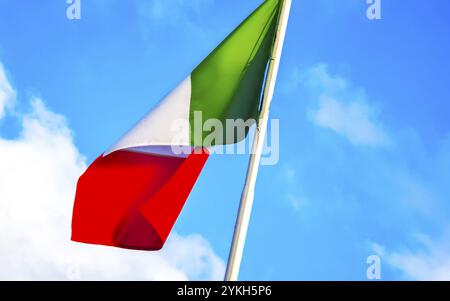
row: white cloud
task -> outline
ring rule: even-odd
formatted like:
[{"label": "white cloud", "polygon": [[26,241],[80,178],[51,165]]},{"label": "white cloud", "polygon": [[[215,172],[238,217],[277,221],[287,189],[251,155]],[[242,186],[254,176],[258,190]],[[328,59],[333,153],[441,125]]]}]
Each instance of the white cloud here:
[{"label": "white cloud", "polygon": [[6,108],[12,106],[15,97],[15,93],[8,80],[6,76],[5,71],[2,64],[0,62],[0,120],[4,116]]},{"label": "white cloud", "polygon": [[434,241],[428,237],[422,235],[417,237],[420,246],[419,250],[412,251],[409,249],[404,249],[400,251],[391,251],[377,244],[374,244],[373,250],[382,257],[382,260],[402,273],[407,279],[423,281],[450,281],[450,240]]},{"label": "white cloud", "polygon": [[175,234],[171,235],[167,244],[161,252],[148,252],[124,250],[106,247],[81,244],[70,241],[71,214],[77,178],[86,168],[85,159],[74,144],[71,132],[67,125],[63,116],[51,112],[40,99],[32,99],[30,113],[18,115],[23,129],[16,139],[11,140],[0,138],[0,280],[63,280],[67,279],[98,280],[152,280],[221,279],[224,272],[224,263],[213,251],[206,240],[199,235],[192,235],[185,237]]},{"label": "white cloud", "polygon": [[346,138],[354,145],[362,145],[376,147],[386,146],[389,142],[389,138],[383,126],[377,117],[377,111],[368,101],[364,90],[353,87],[351,83],[343,77],[337,76],[333,76],[329,73],[326,65],[320,64],[308,69],[305,74],[299,74],[298,70],[295,77],[309,89],[318,106],[309,112],[310,119],[318,126],[329,129]]},{"label": "white cloud", "polygon": [[344,103],[328,95],[325,94],[320,96],[320,102],[318,110],[310,113],[310,117],[316,125],[333,130],[335,132],[347,138],[355,145],[382,146],[387,144],[387,136],[382,128],[373,117],[373,110],[366,102],[360,101],[355,101],[348,103]]}]

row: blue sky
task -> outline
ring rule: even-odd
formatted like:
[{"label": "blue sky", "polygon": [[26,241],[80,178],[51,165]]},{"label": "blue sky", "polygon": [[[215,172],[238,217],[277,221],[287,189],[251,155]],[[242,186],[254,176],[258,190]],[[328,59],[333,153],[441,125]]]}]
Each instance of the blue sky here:
[{"label": "blue sky", "polygon": [[[258,180],[255,203],[241,270],[241,280],[366,280],[367,256],[377,253],[381,258],[382,280],[424,279],[450,279],[450,203],[450,124],[448,120],[450,92],[450,20],[447,15],[450,4],[445,0],[405,1],[382,0],[382,20],[371,21],[366,16],[367,5],[365,0],[294,0],[271,116],[280,119],[281,130],[280,161],[276,166],[262,166]],[[63,116],[76,150],[89,164],[185,77],[230,32],[262,1],[210,0],[130,1],[82,0],[81,20],[67,20],[65,1],[24,1],[0,0],[0,60],[7,78],[16,95],[0,120],[1,142],[18,140],[25,126],[24,117],[39,106],[29,100],[40,98],[45,109]],[[248,158],[244,156],[217,156],[210,159],[174,229],[181,239],[197,232],[221,261],[226,261]]]}]

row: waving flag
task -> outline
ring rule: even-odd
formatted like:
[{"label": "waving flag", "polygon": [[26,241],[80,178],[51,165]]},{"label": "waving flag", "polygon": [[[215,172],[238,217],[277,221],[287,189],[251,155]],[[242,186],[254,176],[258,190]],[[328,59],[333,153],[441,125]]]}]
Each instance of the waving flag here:
[{"label": "waving flag", "polygon": [[[245,138],[246,132],[237,135],[224,131],[222,140],[205,141],[212,132],[204,129],[203,125],[207,120],[214,119],[221,121],[241,119],[246,120],[257,119],[260,105],[261,92],[268,62],[270,58],[275,38],[281,0],[267,0],[254,12],[231,34],[174,90],[116,143],[96,160],[79,179],[73,212],[72,227],[72,240],[80,242],[143,250],[157,250],[161,248],[169,234],[208,157],[208,147],[218,144],[233,144]],[[185,152],[174,151],[181,149]]]}]

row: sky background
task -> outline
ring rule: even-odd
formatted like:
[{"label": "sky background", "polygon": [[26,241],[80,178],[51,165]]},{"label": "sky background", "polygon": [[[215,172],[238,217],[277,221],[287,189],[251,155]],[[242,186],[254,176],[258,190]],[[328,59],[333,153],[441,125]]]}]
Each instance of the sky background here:
[{"label": "sky background", "polygon": [[[450,279],[450,71],[450,33],[449,2],[444,0],[382,0],[382,20],[368,20],[366,0],[294,0],[271,115],[280,120],[280,161],[276,166],[261,166],[257,184],[255,202],[240,274],[240,280],[366,280],[367,256],[379,255],[382,280],[415,280]],[[210,158],[176,225],[167,247],[160,254],[81,245],[70,242],[70,217],[76,180],[86,167],[193,70],[197,64],[260,4],[261,0],[153,0],[147,1],[81,0],[81,20],[67,20],[65,0],[30,1],[0,0],[0,267],[0,279],[221,279],[226,262],[248,160],[247,156],[215,156]]]}]

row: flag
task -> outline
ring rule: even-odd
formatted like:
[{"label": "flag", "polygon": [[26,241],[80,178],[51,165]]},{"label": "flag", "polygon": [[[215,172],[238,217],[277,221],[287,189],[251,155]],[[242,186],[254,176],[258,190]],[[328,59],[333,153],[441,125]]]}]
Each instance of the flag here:
[{"label": "flag", "polygon": [[262,88],[275,37],[281,0],[267,0],[244,21],[176,88],[127,133],[94,161],[78,181],[72,220],[72,241],[141,250],[158,250],[162,248],[209,156],[208,146],[237,143],[246,137],[247,131],[230,132],[223,128],[222,139],[208,139],[214,131],[206,126],[207,120],[217,120],[225,124],[227,120],[257,120]]}]

